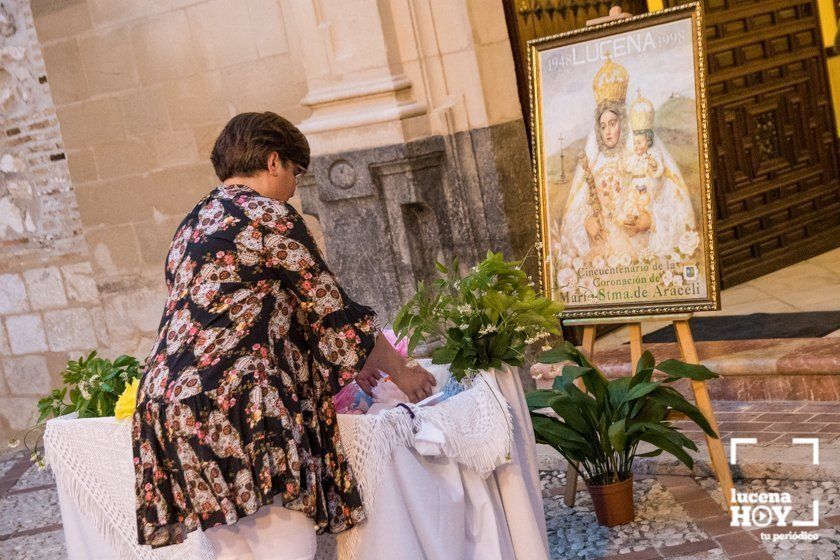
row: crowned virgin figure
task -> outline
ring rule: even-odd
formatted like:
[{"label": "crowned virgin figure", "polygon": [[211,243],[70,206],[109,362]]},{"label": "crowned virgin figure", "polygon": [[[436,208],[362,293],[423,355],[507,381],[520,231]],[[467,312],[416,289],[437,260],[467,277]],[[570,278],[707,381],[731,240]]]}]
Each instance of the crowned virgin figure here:
[{"label": "crowned virgin figure", "polygon": [[[626,101],[630,73],[625,68],[608,57],[594,77],[593,89],[596,105],[593,128],[578,159],[559,229],[556,224],[552,230],[559,234],[559,256],[556,263],[556,288],[562,292],[594,296],[591,277],[579,278],[578,271],[585,266],[601,269],[630,265],[655,258],[670,259],[683,241],[683,248],[693,254],[698,244],[695,218],[688,192],[679,170],[667,150],[654,133],[654,105],[639,93],[628,112]],[[693,243],[687,243],[684,234],[693,234]]]}]

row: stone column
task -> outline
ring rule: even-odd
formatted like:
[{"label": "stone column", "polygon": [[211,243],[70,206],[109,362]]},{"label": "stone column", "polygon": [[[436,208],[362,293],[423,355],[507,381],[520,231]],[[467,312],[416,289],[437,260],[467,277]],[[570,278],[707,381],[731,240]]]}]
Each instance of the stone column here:
[{"label": "stone column", "polygon": [[514,256],[523,254],[532,240],[533,195],[526,139],[517,96],[514,67],[502,7],[472,0],[286,0],[297,33],[292,48],[302,58],[309,90],[303,101],[313,112],[300,126],[311,142],[314,157],[309,181],[300,188],[304,212],[319,216],[331,265],[353,297],[376,308],[384,318],[391,319],[400,305],[413,293],[417,281],[434,278],[434,260],[447,261],[457,257],[463,266],[471,266],[490,248]]}]

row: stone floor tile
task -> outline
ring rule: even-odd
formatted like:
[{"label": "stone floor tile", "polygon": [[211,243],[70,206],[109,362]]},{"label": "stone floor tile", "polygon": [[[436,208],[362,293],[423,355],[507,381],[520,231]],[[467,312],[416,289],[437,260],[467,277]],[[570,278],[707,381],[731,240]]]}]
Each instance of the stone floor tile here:
[{"label": "stone floor tile", "polygon": [[807,404],[807,401],[757,401],[750,411],[758,411],[779,413],[784,412],[802,412],[802,408]]},{"label": "stone floor tile", "polygon": [[676,557],[664,557],[673,560],[726,560],[728,557],[722,549],[718,548],[714,548],[709,550]]},{"label": "stone floor tile", "polygon": [[677,501],[682,504],[698,500],[704,500],[709,498],[708,494],[702,487],[695,485],[686,485],[680,486],[668,487],[668,491],[672,494]]},{"label": "stone floor tile", "polygon": [[773,444],[791,444],[793,438],[812,438],[817,437],[820,441],[820,445],[828,444],[837,441],[840,435],[829,432],[808,432],[797,431],[793,432],[783,432],[777,438],[773,440]]},{"label": "stone floor tile", "polygon": [[837,402],[809,402],[803,405],[798,412],[830,413],[840,411],[840,407]]},{"label": "stone floor tile", "polygon": [[750,421],[746,422],[742,421],[729,421],[725,422],[719,422],[718,427],[721,432],[726,432],[730,431],[735,432],[742,432],[751,431],[749,432],[763,431],[776,424],[772,422]]},{"label": "stone floor tile", "polygon": [[739,527],[731,527],[731,517],[724,512],[719,516],[708,517],[695,520],[698,526],[699,527],[711,536],[715,536],[743,532],[743,529]]},{"label": "stone floor tile", "polygon": [[53,488],[21,494],[10,494],[0,500],[0,536],[56,524],[61,522],[58,506],[57,491]]},{"label": "stone floor tile", "polygon": [[[757,412],[735,411],[730,412],[726,411],[721,412],[715,411],[715,417],[718,422],[731,421],[751,421],[755,420],[759,417],[770,413]],[[713,407],[716,407],[713,401]]]},{"label": "stone floor tile", "polygon": [[[778,440],[780,435],[786,435],[780,432],[769,432],[761,431],[759,432],[745,431],[734,433],[735,437],[744,438],[755,438],[758,444],[769,443]],[[731,435],[724,438],[726,444],[730,441],[732,436]]]},{"label": "stone floor tile", "polygon": [[0,558],[12,560],[63,560],[67,558],[64,539],[62,531],[56,530],[51,532],[12,538],[0,542]]},{"label": "stone floor tile", "polygon": [[689,554],[703,552],[718,548],[718,543],[711,539],[705,539],[705,540],[683,543],[678,545],[662,547],[659,551],[663,558],[683,557]]},{"label": "stone floor tile", "polygon": [[742,554],[757,552],[761,551],[761,546],[758,541],[746,533],[722,535],[715,538],[727,555],[733,557]]},{"label": "stone floor tile", "polygon": [[662,557],[657,550],[652,548],[639,551],[620,554],[612,554],[608,556],[596,557],[602,560],[650,560],[662,558]]},{"label": "stone floor tile", "polygon": [[697,483],[692,476],[667,475],[658,475],[656,478],[662,485],[668,488],[679,486],[697,486]]},{"label": "stone floor tile", "polygon": [[714,517],[718,516],[724,511],[722,505],[708,496],[705,498],[683,503],[682,505],[694,519],[699,519],[707,517]]},{"label": "stone floor tile", "polygon": [[810,422],[805,423],[793,422],[778,422],[774,423],[760,431],[787,432],[809,432],[813,434],[819,431],[819,429],[827,425],[826,423]]},{"label": "stone floor tile", "polygon": [[835,434],[840,434],[840,421],[835,423],[831,423],[819,429],[820,434],[826,433]]},{"label": "stone floor tile", "polygon": [[19,491],[25,489],[54,484],[54,479],[50,470],[49,469],[43,470],[39,469],[38,466],[33,464],[26,471],[12,488],[11,491]]},{"label": "stone floor tile", "polygon": [[761,413],[754,418],[746,419],[740,419],[743,421],[774,422],[792,422],[807,421],[812,419],[816,416],[821,416],[816,413],[806,412],[798,412],[794,413]]},{"label": "stone floor tile", "polygon": [[813,416],[809,421],[815,422],[819,422],[840,423],[840,413],[818,413]]},{"label": "stone floor tile", "polygon": [[564,495],[565,489],[565,485],[561,485],[550,488],[544,489],[542,493],[543,497],[547,498]]},{"label": "stone floor tile", "polygon": [[32,464],[30,461],[22,456],[18,456],[15,460],[11,461],[11,465],[0,479],[0,498],[4,497],[18,481],[23,474],[27,471]]},{"label": "stone floor tile", "polygon": [[717,400],[712,403],[713,409],[716,412],[725,412],[748,411],[752,412],[759,411],[761,403],[754,401],[739,401],[729,400],[725,401],[721,400]]}]

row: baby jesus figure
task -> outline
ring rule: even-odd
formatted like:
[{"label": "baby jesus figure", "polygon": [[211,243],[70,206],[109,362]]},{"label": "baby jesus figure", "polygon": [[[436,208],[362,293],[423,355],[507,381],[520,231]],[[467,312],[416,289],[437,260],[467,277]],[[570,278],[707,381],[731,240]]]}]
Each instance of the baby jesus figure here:
[{"label": "baby jesus figure", "polygon": [[629,185],[618,204],[618,220],[626,227],[637,233],[651,230],[652,224],[651,200],[655,194],[664,170],[663,160],[659,151],[653,146],[654,134],[652,129],[654,113],[652,103],[640,96],[631,108],[630,120],[633,131],[633,152],[625,161],[624,170],[629,178]]}]

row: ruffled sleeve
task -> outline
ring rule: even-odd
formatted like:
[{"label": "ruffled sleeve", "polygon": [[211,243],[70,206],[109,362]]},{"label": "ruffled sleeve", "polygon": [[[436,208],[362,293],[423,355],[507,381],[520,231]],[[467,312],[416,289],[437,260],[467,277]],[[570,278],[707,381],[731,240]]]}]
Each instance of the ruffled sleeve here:
[{"label": "ruffled sleeve", "polygon": [[333,393],[354,379],[363,366],[375,343],[377,331],[376,314],[371,308],[357,303],[350,299],[327,266],[301,215],[289,204],[280,202],[285,210],[272,215],[274,219],[262,221],[264,261],[270,272],[279,279],[283,288],[294,294],[308,320],[311,350],[318,370],[329,382]]}]

